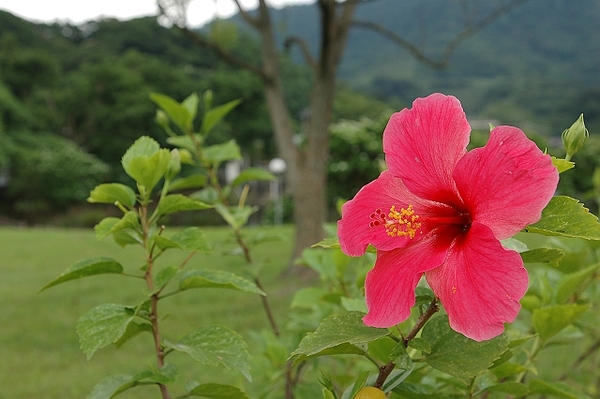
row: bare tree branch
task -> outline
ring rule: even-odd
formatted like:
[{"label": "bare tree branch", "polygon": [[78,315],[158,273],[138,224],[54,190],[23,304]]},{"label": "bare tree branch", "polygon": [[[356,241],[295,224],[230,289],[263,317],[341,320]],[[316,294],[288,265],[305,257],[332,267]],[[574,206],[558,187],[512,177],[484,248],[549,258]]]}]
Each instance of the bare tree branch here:
[{"label": "bare tree branch", "polygon": [[240,14],[246,23],[256,28],[258,28],[259,23],[259,19],[257,18],[252,17],[242,6],[239,0],[233,0],[237,6]]},{"label": "bare tree branch", "polygon": [[389,39],[407,50],[418,60],[434,68],[445,68],[448,64],[452,54],[460,44],[468,38],[474,35],[492,23],[502,15],[510,11],[530,0],[512,0],[498,8],[477,22],[469,26],[450,41],[447,45],[443,54],[438,60],[428,57],[421,49],[390,30],[376,23],[368,21],[353,21],[352,24],[355,27],[369,29]]},{"label": "bare tree branch", "polygon": [[307,44],[304,40],[296,36],[292,36],[285,39],[284,46],[286,50],[290,49],[292,45],[296,44],[300,49],[308,65],[313,69],[317,67],[317,63],[311,54]]},{"label": "bare tree branch", "polygon": [[256,74],[264,81],[269,81],[269,78],[262,69],[230,53],[218,45],[210,41],[199,34],[189,30],[190,29],[178,27],[178,29],[200,46],[207,48],[214,52],[225,61],[231,64],[247,70]]}]

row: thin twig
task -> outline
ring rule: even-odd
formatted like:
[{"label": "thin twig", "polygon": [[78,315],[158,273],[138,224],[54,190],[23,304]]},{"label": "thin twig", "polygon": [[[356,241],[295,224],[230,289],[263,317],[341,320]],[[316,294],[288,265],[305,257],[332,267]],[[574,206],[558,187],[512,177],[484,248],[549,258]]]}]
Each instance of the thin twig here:
[{"label": "thin twig", "polygon": [[[427,322],[439,309],[438,303],[438,299],[434,298],[427,309],[419,318],[413,327],[408,334],[403,340],[405,347],[407,347],[410,340],[412,340],[424,326]],[[392,360],[388,364],[384,365],[379,368],[379,374],[377,379],[374,385],[375,388],[381,389],[387,378],[395,368],[396,364]]]}]

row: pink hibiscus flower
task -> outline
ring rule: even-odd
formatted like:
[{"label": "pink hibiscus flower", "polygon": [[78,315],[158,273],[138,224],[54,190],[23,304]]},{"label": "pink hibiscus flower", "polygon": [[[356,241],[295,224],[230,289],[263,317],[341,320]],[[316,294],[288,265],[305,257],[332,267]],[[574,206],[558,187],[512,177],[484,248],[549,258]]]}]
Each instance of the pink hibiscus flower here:
[{"label": "pink hibiscus flower", "polygon": [[378,250],[374,268],[368,273],[365,284],[368,312],[364,319],[365,324],[376,327],[391,327],[407,319],[415,302],[414,289],[423,275],[449,315],[450,328],[480,342],[503,333],[505,322],[512,322],[519,312],[521,300],[528,286],[528,276],[519,253],[503,247],[500,241],[514,235],[526,226],[539,220],[543,209],[554,194],[558,181],[558,174],[549,156],[542,153],[520,129],[508,126],[498,126],[491,131],[488,143],[483,147],[467,152],[470,128],[460,103],[455,97],[435,94],[414,101],[412,109],[405,109],[392,116],[383,134],[383,146],[388,168],[377,179],[363,187],[342,209],[342,219],[337,223],[341,249],[348,255],[357,256],[364,254],[369,243]]}]

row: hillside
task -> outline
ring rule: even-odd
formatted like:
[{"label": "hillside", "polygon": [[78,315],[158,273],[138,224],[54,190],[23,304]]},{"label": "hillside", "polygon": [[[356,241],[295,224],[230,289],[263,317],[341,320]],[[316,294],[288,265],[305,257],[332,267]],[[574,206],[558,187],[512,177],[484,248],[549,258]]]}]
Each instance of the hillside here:
[{"label": "hillside", "polygon": [[[436,90],[459,95],[468,113],[481,117],[498,119],[504,122],[536,122],[542,131],[557,134],[581,112],[585,112],[587,124],[600,127],[600,0],[531,0],[522,6],[503,16],[476,35],[463,42],[454,54],[448,69],[436,70],[419,63],[404,49],[375,33],[364,29],[353,29],[340,70],[340,79],[355,87],[383,98],[398,98],[407,104],[414,98]],[[457,1],[439,0],[380,0],[361,4],[354,19],[376,22],[425,49],[426,53],[435,58],[440,55],[446,43],[464,27],[466,14]],[[315,6],[297,6],[275,11],[281,38],[291,35],[303,37],[315,49],[318,32],[318,16]],[[485,1],[463,2],[472,5],[468,13],[473,18],[484,15],[497,2]]]}]

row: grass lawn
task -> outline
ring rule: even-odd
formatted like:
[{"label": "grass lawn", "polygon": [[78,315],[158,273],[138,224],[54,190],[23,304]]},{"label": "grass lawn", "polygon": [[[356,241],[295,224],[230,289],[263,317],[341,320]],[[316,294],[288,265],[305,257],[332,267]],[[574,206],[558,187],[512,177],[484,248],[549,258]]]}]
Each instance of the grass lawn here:
[{"label": "grass lawn", "polygon": [[[76,261],[97,256],[110,256],[121,262],[128,272],[134,272],[143,264],[141,248],[133,246],[122,249],[109,238],[99,242],[90,230],[0,228],[0,354],[0,399],[44,399],[85,398],[97,381],[114,374],[133,374],[154,364],[151,336],[147,335],[129,342],[119,350],[111,346],[98,351],[89,362],[80,350],[75,328],[78,318],[93,307],[103,303],[138,304],[144,297],[144,282],[116,276],[98,276],[69,282],[38,293],[39,289]],[[229,290],[205,289],[193,290],[161,301],[163,322],[163,336],[175,341],[191,330],[219,323],[238,331],[259,330],[268,325],[258,296]],[[245,230],[248,235],[271,233],[280,236],[283,240],[261,244],[254,252],[255,262],[263,263],[263,283],[277,315],[284,317],[294,291],[300,284],[292,278],[281,278],[281,272],[287,267],[291,252],[293,229],[288,226],[280,228],[258,228]],[[243,275],[245,266],[240,256],[222,256],[232,246],[227,243],[228,230],[224,228],[206,228],[210,242],[217,242],[214,254],[195,256],[185,269],[205,267],[233,271]],[[180,394],[185,381],[236,383],[241,377],[237,374],[229,374],[222,368],[208,370],[184,355],[175,353],[170,361],[179,367]],[[156,387],[131,389],[118,397],[133,399],[159,397]],[[173,251],[160,260],[162,266],[175,265],[187,255]],[[229,376],[235,380],[223,380]]]}]

